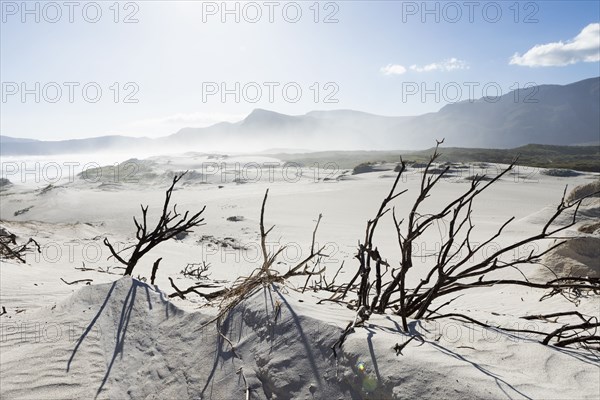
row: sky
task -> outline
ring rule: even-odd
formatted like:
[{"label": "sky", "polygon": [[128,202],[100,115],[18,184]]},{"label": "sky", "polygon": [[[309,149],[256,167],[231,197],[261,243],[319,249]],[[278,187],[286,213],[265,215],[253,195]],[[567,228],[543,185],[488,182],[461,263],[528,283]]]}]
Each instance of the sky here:
[{"label": "sky", "polygon": [[222,121],[239,121],[257,107],[296,116],[314,110],[353,109],[382,115],[405,116],[435,112],[448,103],[505,94],[514,89],[543,84],[566,84],[600,75],[600,1],[258,1],[254,2],[168,1],[103,1],[43,2],[1,1],[0,50],[0,79],[2,86],[0,109],[0,135],[48,140],[114,135],[159,137],[171,134],[185,127],[203,127]]}]

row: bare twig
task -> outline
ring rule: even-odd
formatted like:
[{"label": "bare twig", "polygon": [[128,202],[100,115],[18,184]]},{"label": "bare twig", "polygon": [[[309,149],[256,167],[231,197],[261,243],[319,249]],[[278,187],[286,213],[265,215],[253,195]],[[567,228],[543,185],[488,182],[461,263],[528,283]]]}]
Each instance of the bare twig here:
[{"label": "bare twig", "polygon": [[[41,254],[41,249],[37,241],[31,238],[24,244],[18,244],[16,235],[3,228],[0,227],[0,259],[9,260],[13,259],[26,264],[25,255],[33,250],[34,250]],[[28,245],[33,245],[35,249],[33,249]]]},{"label": "bare twig", "polygon": [[182,215],[177,210],[176,203],[170,211],[169,205],[174,188],[179,181],[187,172],[187,171],[180,175],[175,175],[171,185],[166,192],[162,213],[156,226],[150,231],[147,221],[147,215],[148,207],[141,206],[142,214],[142,221],[140,222],[134,217],[134,223],[137,229],[136,235],[137,243],[131,247],[133,250],[128,260],[120,256],[124,249],[117,252],[107,238],[104,239],[104,243],[109,249],[113,257],[122,264],[126,266],[124,275],[131,275],[135,266],[142,257],[159,244],[168,240],[182,233],[191,232],[192,228],[202,225],[204,220],[201,216],[206,207],[204,207],[198,212],[190,216],[188,210]]},{"label": "bare twig", "polygon": [[158,269],[159,263],[161,262],[162,258],[163,257],[159,258],[158,258],[153,265],[151,276],[151,284],[154,285],[156,276],[156,273]]},{"label": "bare twig", "polygon": [[[521,267],[526,265],[539,264],[542,257],[566,242],[560,239],[561,233],[576,224],[579,207],[587,197],[582,197],[572,201],[566,201],[566,187],[561,199],[554,212],[545,223],[539,233],[489,251],[484,251],[488,245],[494,244],[514,218],[509,218],[487,239],[474,243],[472,236],[474,229],[472,218],[474,201],[482,193],[505,176],[516,165],[517,159],[493,177],[475,176],[463,192],[438,210],[425,212],[421,210],[425,201],[431,194],[436,186],[449,170],[449,165],[432,173],[434,165],[441,155],[439,148],[443,141],[437,141],[435,149],[422,173],[419,192],[406,218],[399,219],[390,203],[405,191],[396,191],[399,180],[405,169],[405,163],[401,164],[391,190],[383,200],[374,218],[368,221],[364,238],[359,244],[356,256],[358,266],[355,274],[348,284],[325,301],[341,302],[350,290],[356,292],[356,305],[359,309],[366,307],[369,312],[384,313],[391,310],[401,317],[403,331],[408,332],[408,319],[439,318],[448,316],[459,317],[456,313],[433,317],[441,308],[448,305],[460,295],[431,310],[433,302],[457,292],[485,286],[510,285],[552,290],[543,299],[559,293],[573,301],[587,294],[600,294],[600,279],[580,277],[558,278],[548,282],[537,282],[529,280]],[[414,267],[415,255],[413,251],[426,232],[442,222],[444,226],[439,251],[432,255],[433,265],[426,270],[423,279],[412,287],[407,286],[408,278]],[[391,210],[399,248],[399,267],[391,267],[373,242],[374,233],[378,223]],[[514,268],[521,275],[522,279],[486,279],[488,274]],[[548,239],[558,239],[555,243],[543,250],[534,245]],[[561,225],[556,222],[569,211],[572,215]],[[488,327],[490,326],[460,314],[463,319]],[[535,249],[523,253],[521,249],[528,246]],[[391,279],[384,278],[389,269]],[[484,254],[482,259],[475,258],[479,254]],[[506,260],[513,253],[513,260]],[[343,335],[349,334],[349,327]],[[586,325],[587,329],[596,328]]]},{"label": "bare twig", "polygon": [[69,285],[73,285],[73,284],[85,282],[88,286],[94,280],[90,279],[85,279],[77,280],[70,282],[65,281],[63,278],[61,278],[59,279],[65,283],[65,284]]}]

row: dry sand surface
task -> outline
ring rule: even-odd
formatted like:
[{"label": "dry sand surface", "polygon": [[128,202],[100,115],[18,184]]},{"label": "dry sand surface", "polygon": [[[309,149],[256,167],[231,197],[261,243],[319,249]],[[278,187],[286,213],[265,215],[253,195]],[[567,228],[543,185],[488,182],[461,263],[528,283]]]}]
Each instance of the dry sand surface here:
[{"label": "dry sand surface", "polygon": [[[50,186],[44,181],[33,182],[13,177],[0,193],[2,226],[24,240],[32,236],[41,244],[42,254],[27,254],[27,263],[4,262],[0,263],[0,305],[7,309],[0,317],[0,397],[8,399],[64,399],[79,398],[124,399],[558,399],[600,399],[600,353],[594,350],[557,348],[540,344],[533,335],[509,334],[453,320],[410,321],[410,330],[423,340],[410,342],[399,356],[392,348],[409,337],[399,331],[400,319],[393,315],[376,315],[350,335],[335,359],[330,348],[356,313],[336,303],[316,303],[329,294],[309,290],[299,293],[305,278],[262,289],[234,309],[222,328],[235,347],[235,352],[210,321],[218,310],[198,295],[189,295],[186,300],[167,297],[172,293],[169,277],[182,289],[196,282],[180,272],[190,263],[210,262],[208,281],[226,286],[260,266],[259,239],[260,206],[266,189],[270,188],[264,222],[275,227],[269,236],[269,248],[287,245],[276,268],[283,272],[308,254],[316,218],[323,215],[315,240],[331,255],[324,260],[330,279],[345,261],[337,280],[348,281],[356,271],[356,246],[394,179],[392,170],[352,175],[348,171],[308,168],[301,171],[265,157],[227,157],[189,154],[130,161],[131,168],[118,173],[61,179]],[[507,175],[481,196],[474,206],[475,235],[480,241],[492,235],[507,218],[517,217],[496,244],[506,244],[537,232],[555,209],[567,184],[571,188],[599,181],[598,175],[585,173],[571,178],[550,176],[528,169],[526,173]],[[558,295],[540,303],[546,290],[506,286],[473,289],[447,307],[446,311],[466,313],[482,321],[518,328],[556,329],[559,324],[518,318],[527,315],[574,309],[600,318],[598,299],[583,299],[578,307]],[[190,170],[172,195],[179,211],[205,209],[205,224],[186,236],[161,244],[138,264],[132,278],[124,276],[101,241],[106,237],[123,248],[135,240],[134,216],[140,216],[140,203],[149,205],[149,221],[155,221],[174,172]],[[598,274],[600,230],[578,228],[595,224],[600,217],[600,203],[597,198],[584,202],[580,222],[563,235],[578,238],[571,245],[549,255],[546,264],[558,274]],[[438,210],[467,187],[469,174],[486,172],[474,166],[440,182],[425,207]],[[421,170],[410,169],[399,185],[409,191],[394,202],[397,215],[405,215],[417,194]],[[399,259],[393,224],[389,218],[382,222],[375,239],[391,265]],[[434,228],[418,245],[416,269],[426,270],[441,241]],[[533,279],[553,274],[537,264],[523,267],[524,274]],[[155,286],[149,283],[152,263],[162,256]],[[503,166],[489,165],[487,172],[492,175]],[[82,278],[93,281],[67,285]]]}]

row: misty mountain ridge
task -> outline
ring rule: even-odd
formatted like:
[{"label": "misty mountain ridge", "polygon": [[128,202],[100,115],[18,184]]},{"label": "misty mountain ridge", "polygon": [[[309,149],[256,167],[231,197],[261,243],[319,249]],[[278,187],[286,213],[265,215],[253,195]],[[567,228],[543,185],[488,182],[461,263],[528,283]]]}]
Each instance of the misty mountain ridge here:
[{"label": "misty mountain ridge", "polygon": [[429,148],[436,139],[445,138],[449,147],[512,148],[532,143],[554,145],[600,144],[600,76],[565,85],[542,85],[513,91],[496,98],[484,98],[445,105],[439,111],[411,117],[382,116],[353,110],[313,111],[303,115],[288,115],[263,109],[256,109],[238,123],[223,122],[203,128],[184,128],[171,135],[155,139],[113,136],[55,141],[34,140],[0,136],[0,155],[33,155],[79,153],[116,150],[131,146],[156,151],[177,150],[209,151],[215,148],[249,152],[263,150],[269,147],[294,149],[307,148],[318,150],[352,150],[361,149],[378,150],[401,149],[409,150]]}]

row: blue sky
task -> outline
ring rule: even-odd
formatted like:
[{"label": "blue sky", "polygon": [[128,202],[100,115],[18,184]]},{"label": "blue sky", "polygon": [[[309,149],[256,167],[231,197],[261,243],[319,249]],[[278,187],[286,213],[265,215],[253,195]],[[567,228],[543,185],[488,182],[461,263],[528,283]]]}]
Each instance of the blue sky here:
[{"label": "blue sky", "polygon": [[[223,2],[138,1],[134,2],[79,2],[71,10],[61,1],[54,3],[26,2],[31,13],[24,12],[22,2],[1,1],[2,19],[0,30],[0,73],[2,92],[0,134],[50,140],[117,134],[155,137],[169,134],[187,126],[206,126],[222,120],[238,121],[257,107],[290,114],[303,114],[311,110],[354,109],[385,115],[415,115],[440,110],[446,103],[486,95],[502,94],[527,84],[564,84],[600,75],[598,56],[600,45],[600,2],[594,1],[405,2],[400,1],[274,2],[228,2],[229,14],[224,13]],[[222,88],[230,91],[222,98]],[[423,97],[423,88],[431,93]]]}]

